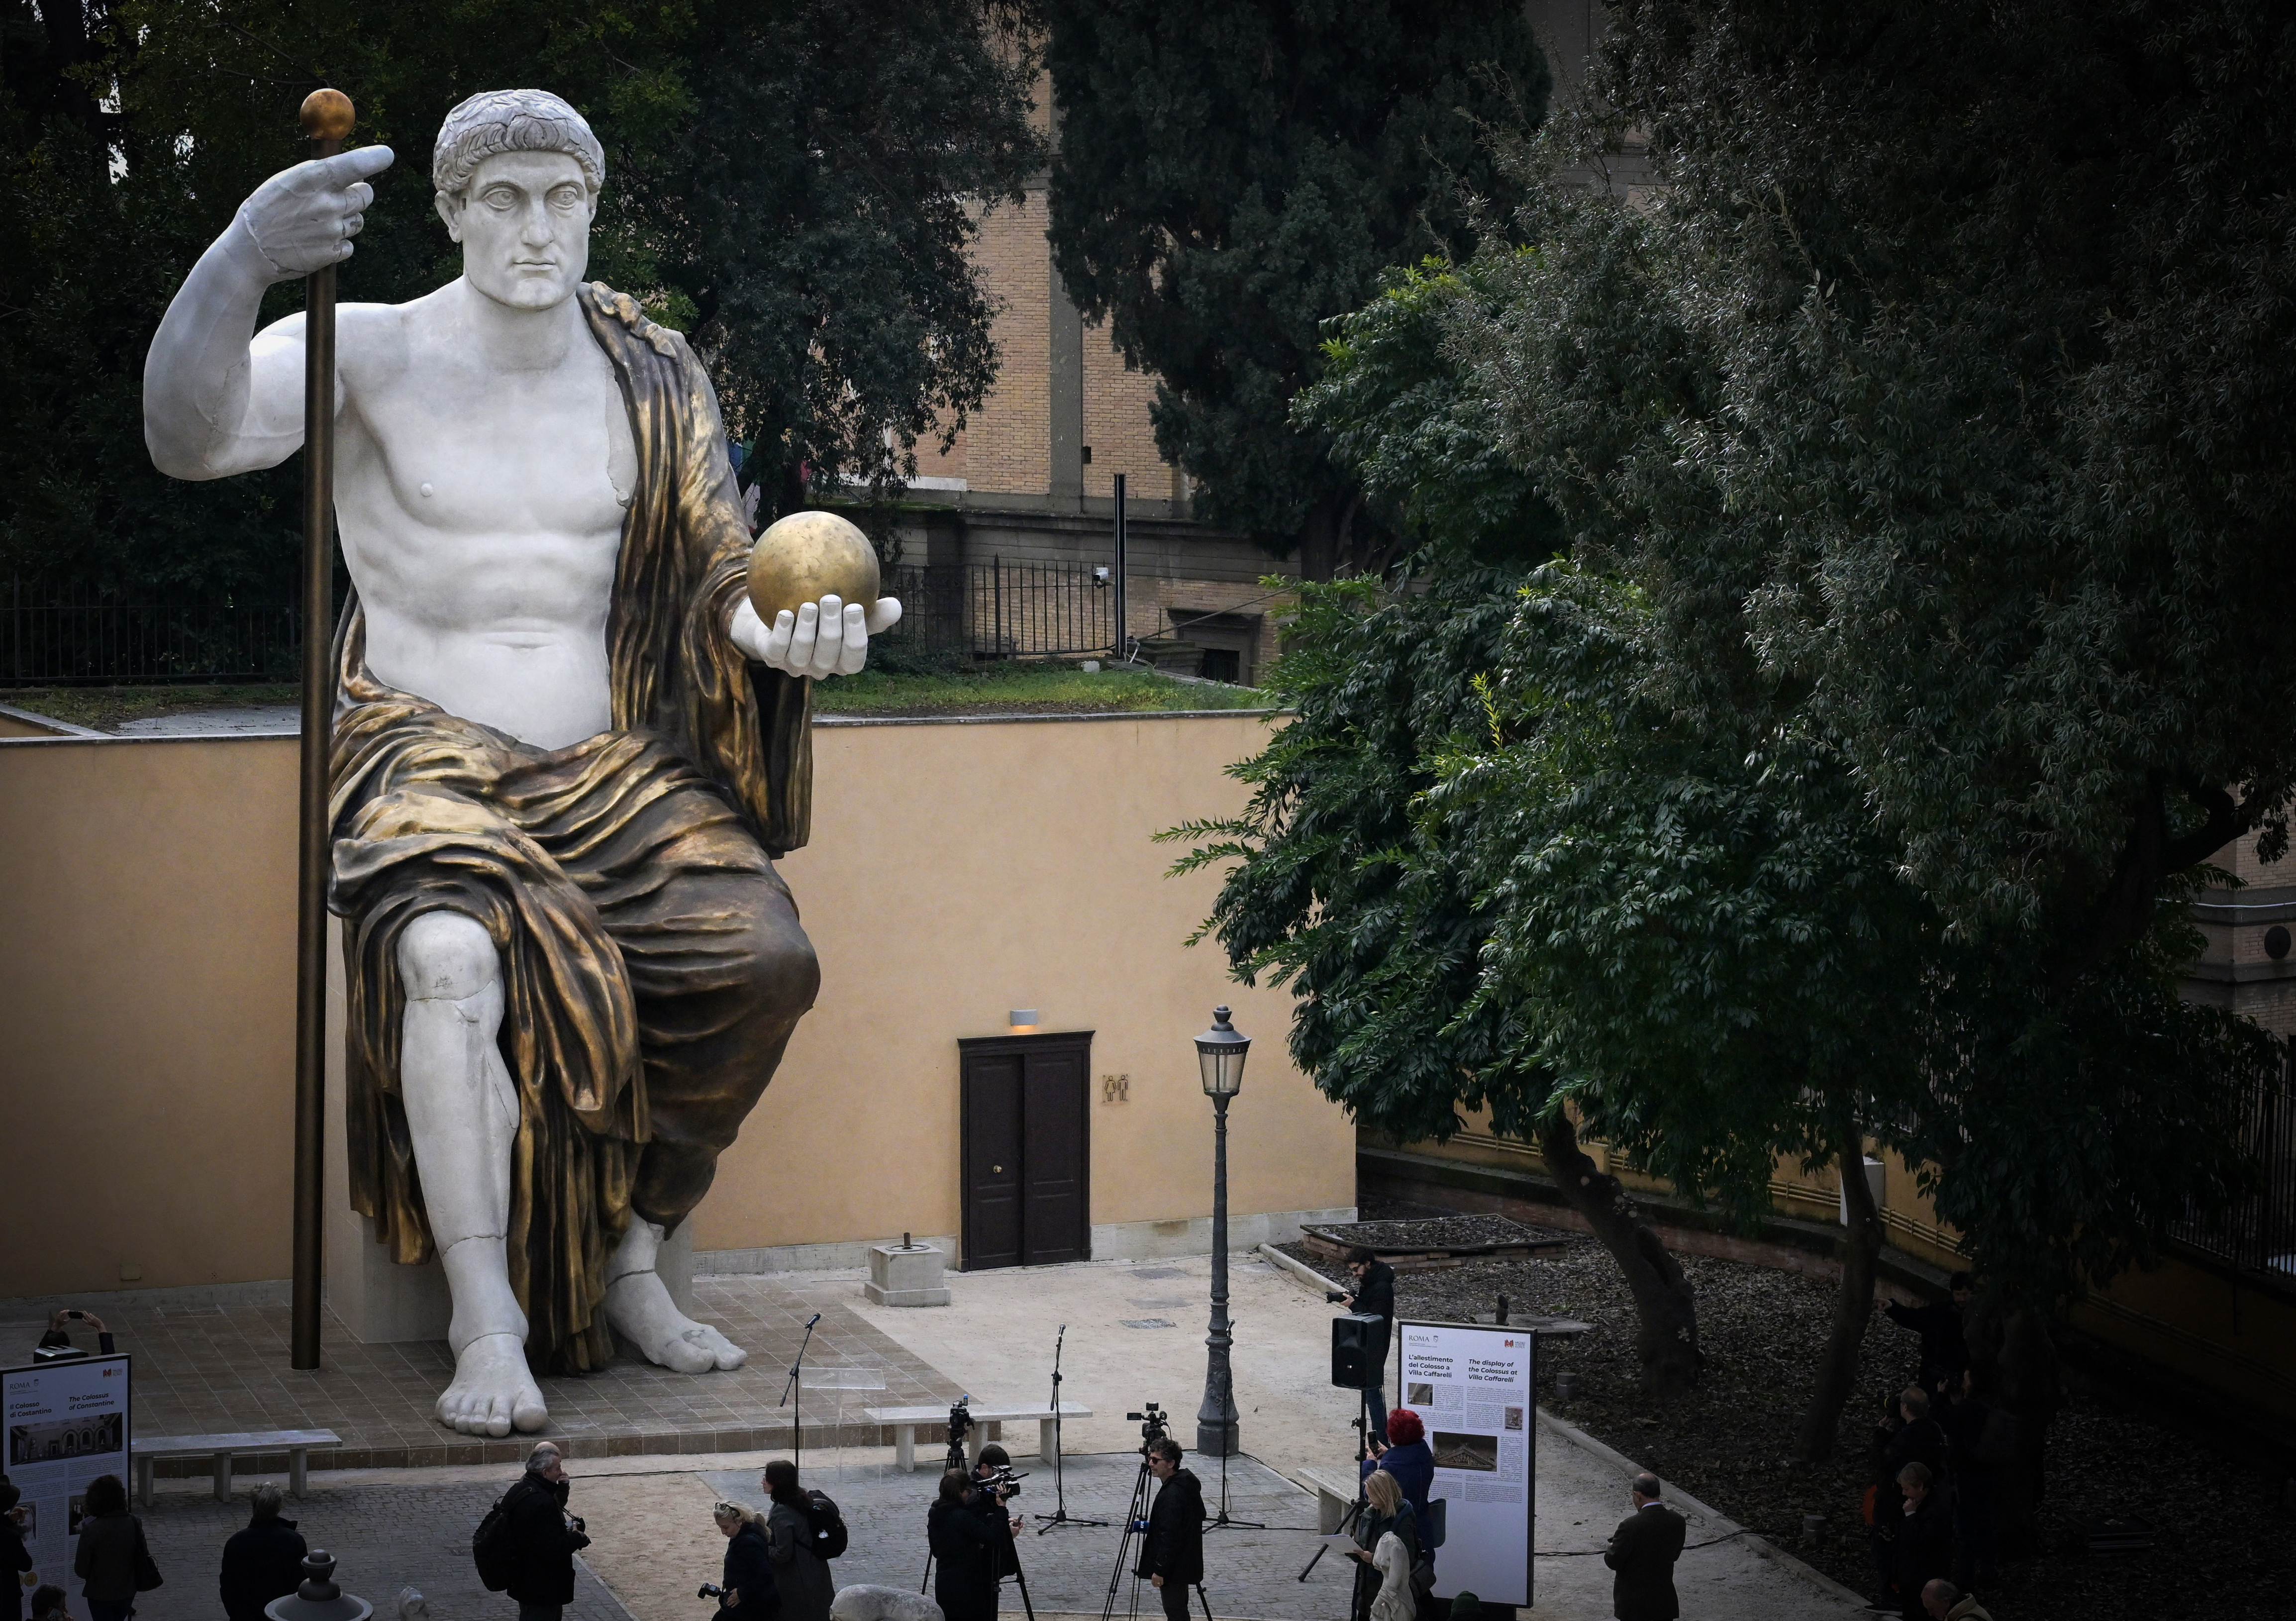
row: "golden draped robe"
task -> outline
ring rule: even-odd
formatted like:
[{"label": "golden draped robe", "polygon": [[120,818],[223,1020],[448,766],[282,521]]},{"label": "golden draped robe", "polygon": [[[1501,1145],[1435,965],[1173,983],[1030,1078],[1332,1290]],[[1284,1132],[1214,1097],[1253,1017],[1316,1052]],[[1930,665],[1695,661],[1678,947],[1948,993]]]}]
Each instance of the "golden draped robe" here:
[{"label": "golden draped robe", "polygon": [[[565,749],[541,751],[381,683],[365,665],[363,618],[354,601],[341,626],[332,757],[333,909],[345,919],[349,1196],[399,1263],[422,1263],[434,1252],[398,1085],[404,997],[396,962],[398,934],[424,911],[455,909],[485,925],[503,961],[505,1003],[500,1046],[521,1099],[507,1243],[512,1283],[529,1318],[529,1359],[545,1371],[584,1371],[612,1355],[602,1314],[605,1262],[624,1232],[665,1096],[690,1141],[645,1215],[674,1224],[691,1207],[812,995],[811,955],[769,860],[807,841],[810,790],[810,683],[751,666],[725,634],[751,549],[713,388],[681,334],[648,322],[631,299],[594,282],[577,296],[623,391],[638,457],[606,628],[611,670],[612,729]],[[685,989],[705,999],[701,1019],[656,1015]],[[758,1018],[728,1003],[779,999]]]}]

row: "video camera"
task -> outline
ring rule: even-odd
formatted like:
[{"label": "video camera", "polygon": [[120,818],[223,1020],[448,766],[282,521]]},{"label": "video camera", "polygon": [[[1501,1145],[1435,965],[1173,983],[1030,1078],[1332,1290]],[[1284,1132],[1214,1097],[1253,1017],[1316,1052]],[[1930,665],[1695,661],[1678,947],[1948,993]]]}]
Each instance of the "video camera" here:
[{"label": "video camera", "polygon": [[1141,1424],[1142,1449],[1144,1453],[1150,1444],[1168,1436],[1168,1412],[1152,1401],[1144,1403],[1144,1411],[1127,1412],[1127,1420]]},{"label": "video camera", "polygon": [[947,1421],[947,1438],[951,1448],[961,1446],[966,1434],[975,1422],[969,1411],[969,1394],[961,1394],[950,1406]]},{"label": "video camera", "polygon": [[1021,1494],[1021,1489],[1018,1482],[1026,1478],[1027,1471],[1016,1472],[1008,1466],[998,1466],[991,1474],[979,1480],[979,1485],[996,1496],[1000,1501],[1006,1502]]}]

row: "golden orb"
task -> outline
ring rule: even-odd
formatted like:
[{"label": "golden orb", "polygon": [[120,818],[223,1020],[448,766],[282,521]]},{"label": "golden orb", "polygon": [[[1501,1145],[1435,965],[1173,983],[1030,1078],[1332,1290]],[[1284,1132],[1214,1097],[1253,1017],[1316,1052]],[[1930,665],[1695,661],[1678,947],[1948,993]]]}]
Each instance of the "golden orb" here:
[{"label": "golden orb", "polygon": [[816,510],[795,512],[775,522],[757,538],[750,563],[748,587],[751,602],[761,619],[770,626],[780,611],[795,610],[832,593],[848,603],[873,604],[880,592],[880,561],[867,536],[851,521],[833,512]]},{"label": "golden orb", "polygon": [[310,139],[340,141],[349,135],[355,124],[355,108],[349,97],[332,87],[314,90],[302,102],[299,114],[301,128],[306,137]]}]

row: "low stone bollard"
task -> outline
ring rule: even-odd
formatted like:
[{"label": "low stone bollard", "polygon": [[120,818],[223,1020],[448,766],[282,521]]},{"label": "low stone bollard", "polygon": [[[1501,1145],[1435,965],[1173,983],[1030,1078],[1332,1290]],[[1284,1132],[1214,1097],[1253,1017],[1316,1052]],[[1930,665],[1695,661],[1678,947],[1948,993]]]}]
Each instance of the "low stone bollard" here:
[{"label": "low stone bollard", "polygon": [[873,1584],[854,1584],[837,1591],[830,1610],[831,1621],[943,1621],[943,1613],[938,1604],[921,1594],[900,1588]]},{"label": "low stone bollard", "polygon": [[874,1304],[890,1306],[930,1306],[948,1305],[951,1297],[944,1281],[945,1255],[932,1246],[913,1242],[906,1233],[900,1245],[871,1245],[868,1253],[870,1276],[864,1287],[865,1296]]}]

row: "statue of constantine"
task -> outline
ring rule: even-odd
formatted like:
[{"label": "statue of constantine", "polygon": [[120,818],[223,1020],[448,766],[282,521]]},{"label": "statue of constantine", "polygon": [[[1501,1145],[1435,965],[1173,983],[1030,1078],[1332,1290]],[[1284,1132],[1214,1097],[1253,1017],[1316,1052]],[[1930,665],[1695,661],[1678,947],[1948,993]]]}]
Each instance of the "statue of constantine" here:
[{"label": "statue of constantine", "polygon": [[[817,990],[817,964],[773,860],[807,840],[811,683],[862,668],[869,636],[898,620],[899,603],[820,601],[763,624],[743,590],[750,544],[712,387],[682,336],[648,322],[629,298],[583,282],[603,151],[584,119],[557,96],[523,89],[474,95],[447,116],[432,158],[437,211],[464,255],[461,278],[404,306],[344,304],[338,317],[336,516],[355,594],[344,620],[333,742],[332,906],[346,921],[350,1196],[401,1263],[440,1257],[452,1290],[455,1375],[435,1411],[455,1430],[497,1437],[543,1427],[547,1412],[532,1371],[585,1371],[611,1358],[610,1326],[661,1365],[688,1373],[740,1366],[744,1352],[676,1308],[655,1269],[660,1245],[698,1203]],[[146,442],[161,471],[202,480],[275,465],[302,446],[303,316],[253,331],[266,288],[348,258],[390,149],[376,146],[296,166],[258,187],[178,290],[150,351],[145,381]]]}]

